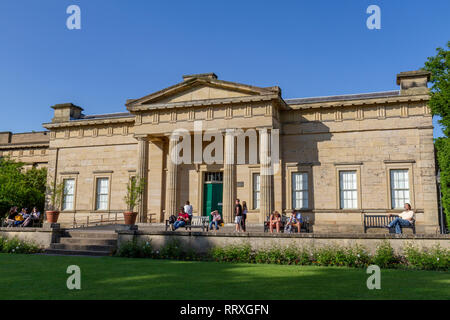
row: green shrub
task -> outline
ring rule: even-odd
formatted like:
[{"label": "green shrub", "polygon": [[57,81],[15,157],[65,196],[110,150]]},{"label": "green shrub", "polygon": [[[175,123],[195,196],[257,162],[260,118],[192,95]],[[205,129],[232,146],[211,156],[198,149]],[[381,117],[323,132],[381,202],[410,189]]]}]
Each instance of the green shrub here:
[{"label": "green shrub", "polygon": [[15,237],[11,239],[4,238],[0,237],[0,252],[3,253],[9,253],[30,254],[42,252],[42,249],[36,244],[32,242],[21,240]]},{"label": "green shrub", "polygon": [[404,249],[405,258],[407,265],[416,269],[431,270],[441,270],[446,271],[449,269],[450,259],[450,251],[443,248],[438,244],[428,250],[427,249],[419,250],[418,247],[412,244],[408,244]]},{"label": "green shrub", "polygon": [[153,256],[152,246],[151,245],[151,241],[138,241],[134,239],[121,244],[117,250],[116,255],[120,257],[137,258],[149,258]]},{"label": "green shrub", "polygon": [[381,268],[384,268],[395,267],[400,261],[399,257],[396,256],[394,250],[388,241],[385,240],[378,245],[374,256],[373,257],[373,264],[377,265]]},{"label": "green shrub", "polygon": [[370,255],[364,246],[359,245],[343,247],[337,245],[310,249],[291,246],[283,248],[276,246],[268,248],[254,250],[248,243],[240,245],[230,245],[222,247],[214,247],[205,255],[198,255],[192,247],[184,251],[178,240],[173,239],[158,251],[153,251],[149,243],[132,241],[122,244],[115,255],[125,257],[141,257],[184,260],[209,260],[220,262],[272,264],[334,266],[356,267],[363,268],[375,263],[381,268],[411,267],[415,269],[432,270],[449,270],[450,252],[438,245],[428,250],[421,250],[411,245],[405,247],[403,257],[396,255],[389,242],[385,240],[377,245],[375,255]]},{"label": "green shrub", "polygon": [[224,247],[215,247],[211,249],[209,253],[213,260],[220,262],[243,262],[250,263],[254,261],[253,253],[249,244],[245,244],[240,246],[236,245],[232,245]]},{"label": "green shrub", "polygon": [[165,246],[161,248],[159,252],[157,250],[156,254],[157,254],[159,258],[166,259],[180,259],[184,256],[183,251],[180,244],[180,241],[176,239],[171,239]]}]

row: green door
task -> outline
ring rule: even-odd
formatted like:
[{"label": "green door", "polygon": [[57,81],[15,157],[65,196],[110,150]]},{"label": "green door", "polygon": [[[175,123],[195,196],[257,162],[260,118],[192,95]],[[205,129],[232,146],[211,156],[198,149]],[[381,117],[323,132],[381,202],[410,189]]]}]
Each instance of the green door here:
[{"label": "green door", "polygon": [[222,207],[223,187],[223,183],[204,183],[204,192],[203,215],[210,217],[212,211],[218,210],[222,217]]}]

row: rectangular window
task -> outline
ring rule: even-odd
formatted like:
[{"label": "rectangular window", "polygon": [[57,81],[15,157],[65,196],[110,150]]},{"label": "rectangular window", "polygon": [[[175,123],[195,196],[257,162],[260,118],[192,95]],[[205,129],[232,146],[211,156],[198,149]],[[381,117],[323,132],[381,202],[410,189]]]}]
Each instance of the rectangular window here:
[{"label": "rectangular window", "polygon": [[339,171],[340,189],[340,209],[355,209],[358,207],[357,186],[357,171]]},{"label": "rectangular window", "polygon": [[407,169],[403,170],[390,170],[391,194],[392,209],[403,208],[404,204],[410,202],[409,185],[409,174]]},{"label": "rectangular window", "polygon": [[292,175],[292,209],[304,209],[308,208],[308,174],[304,173],[294,172]]},{"label": "rectangular window", "polygon": [[63,210],[73,210],[74,208],[74,198],[75,184],[75,180],[73,179],[64,179],[63,182],[64,189],[64,193],[62,207]]},{"label": "rectangular window", "polygon": [[108,191],[109,193],[109,179],[107,178],[99,178],[98,177],[97,182],[96,193],[97,191],[96,198],[96,210],[107,210],[108,208],[108,204],[109,196]]},{"label": "rectangular window", "polygon": [[258,173],[254,173],[253,176],[253,209],[258,209],[260,206],[260,174]]}]

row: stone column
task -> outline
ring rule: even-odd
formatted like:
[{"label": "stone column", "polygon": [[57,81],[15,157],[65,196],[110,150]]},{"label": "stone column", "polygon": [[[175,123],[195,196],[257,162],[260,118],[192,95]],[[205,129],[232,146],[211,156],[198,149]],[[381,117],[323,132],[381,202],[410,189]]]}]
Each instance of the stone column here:
[{"label": "stone column", "polygon": [[166,191],[165,216],[165,219],[168,219],[172,214],[176,215],[178,211],[177,208],[177,193],[178,163],[179,153],[175,149],[179,140],[179,136],[175,134],[168,135],[169,141],[169,146],[167,160],[167,168]]},{"label": "stone column", "polygon": [[268,129],[264,128],[259,130],[259,138],[260,172],[260,211],[259,222],[265,221],[267,215],[269,215],[273,210],[273,175],[271,163],[271,143],[270,134]]},{"label": "stone column", "polygon": [[235,140],[234,129],[226,129],[225,133],[224,158],[223,190],[223,207],[222,211],[223,217],[225,223],[232,223],[234,220],[234,204],[236,196],[236,170],[234,161],[235,159]]},{"label": "stone column", "polygon": [[138,144],[138,160],[137,173],[137,177],[139,181],[141,180],[145,181],[145,186],[144,190],[141,195],[141,200],[138,205],[138,217],[139,217],[138,221],[142,223],[147,223],[147,203],[148,167],[148,141],[146,136],[137,136]]}]

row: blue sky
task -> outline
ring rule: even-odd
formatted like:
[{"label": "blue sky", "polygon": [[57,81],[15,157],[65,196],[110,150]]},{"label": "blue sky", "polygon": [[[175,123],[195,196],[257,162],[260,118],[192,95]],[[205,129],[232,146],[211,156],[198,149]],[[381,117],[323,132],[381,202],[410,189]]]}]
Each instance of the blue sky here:
[{"label": "blue sky", "polygon": [[[125,111],[125,99],[140,97],[179,82],[183,74],[214,72],[222,79],[260,86],[278,85],[283,89],[283,98],[289,98],[380,91],[398,89],[395,80],[396,72],[419,69],[428,56],[435,55],[435,47],[444,46],[449,39],[450,29],[450,0],[418,1],[411,0],[383,1],[376,0],[306,1],[256,1],[250,0],[204,1],[46,0],[40,1],[0,0],[0,101],[1,131],[21,132],[42,129],[41,123],[50,121],[53,110],[49,107],[57,103],[72,102],[83,107],[86,114],[93,114]],[[66,8],[74,3],[81,8],[82,30],[68,30],[66,26]],[[366,26],[366,9],[371,3],[381,7],[381,30],[369,30]],[[442,134],[437,127],[435,136]]]}]

